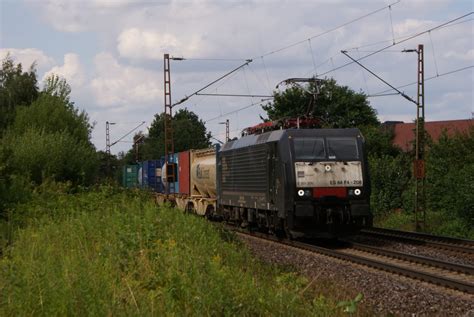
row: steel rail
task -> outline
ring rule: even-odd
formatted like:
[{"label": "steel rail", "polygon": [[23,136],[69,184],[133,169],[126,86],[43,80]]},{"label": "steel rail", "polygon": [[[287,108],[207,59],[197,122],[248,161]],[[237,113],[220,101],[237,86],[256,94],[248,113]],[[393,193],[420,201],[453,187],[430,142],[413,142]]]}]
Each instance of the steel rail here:
[{"label": "steel rail", "polygon": [[375,254],[393,258],[398,259],[405,261],[439,268],[451,271],[458,272],[470,275],[474,275],[474,266],[460,264],[442,261],[423,256],[415,255],[394,251],[387,250],[380,248],[343,240],[354,249]]},{"label": "steel rail", "polygon": [[378,228],[369,228],[365,229],[362,229],[361,232],[363,234],[393,238],[404,241],[416,243],[443,249],[450,250],[463,253],[474,254],[474,241],[470,240],[431,235],[429,234],[404,231],[390,229]]},{"label": "steel rail", "polygon": [[308,251],[313,252],[338,259],[355,263],[392,273],[437,285],[461,291],[470,294],[474,294],[474,284],[459,280],[424,272],[418,270],[405,268],[394,264],[388,263],[373,259],[363,257],[358,255],[350,254],[340,251],[296,241],[281,239],[264,234],[246,232],[240,229],[234,228],[232,230],[241,234],[251,236]]}]

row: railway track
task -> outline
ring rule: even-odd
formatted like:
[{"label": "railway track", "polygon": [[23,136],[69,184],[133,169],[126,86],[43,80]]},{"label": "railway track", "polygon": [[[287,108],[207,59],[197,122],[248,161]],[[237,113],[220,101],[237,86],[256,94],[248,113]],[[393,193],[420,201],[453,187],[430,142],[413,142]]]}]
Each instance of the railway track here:
[{"label": "railway track", "polygon": [[449,237],[430,235],[430,234],[396,230],[380,228],[368,228],[363,230],[359,233],[365,235],[404,242],[423,245],[440,249],[461,253],[469,254],[474,256],[474,241]]},{"label": "railway track", "polygon": [[391,273],[415,279],[448,288],[457,290],[469,294],[474,294],[474,267],[470,266],[451,263],[425,257],[411,255],[399,252],[389,251],[379,248],[356,243],[343,241],[343,246],[339,248],[318,246],[298,241],[285,240],[281,240],[274,237],[259,233],[253,233],[233,228],[233,230],[241,234],[248,235],[258,238],[272,241],[278,243],[350,262],[359,264]]}]

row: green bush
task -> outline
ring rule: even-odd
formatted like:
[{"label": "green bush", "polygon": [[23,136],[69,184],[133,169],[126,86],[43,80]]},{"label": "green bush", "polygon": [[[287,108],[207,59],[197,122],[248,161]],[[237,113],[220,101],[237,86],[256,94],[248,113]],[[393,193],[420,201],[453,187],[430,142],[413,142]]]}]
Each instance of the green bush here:
[{"label": "green bush", "polygon": [[427,197],[429,208],[433,210],[443,210],[457,216],[468,224],[474,226],[474,136],[474,128],[472,128],[469,134],[458,135],[448,138],[445,133],[431,148],[428,153],[426,162],[427,168]]},{"label": "green bush", "polygon": [[381,156],[371,156],[369,159],[372,193],[371,194],[371,204],[374,214],[382,214],[402,207],[403,203],[402,195],[409,181],[409,173],[406,167],[407,163],[407,158],[403,155],[399,155],[394,157],[386,155]]},{"label": "green bush", "polygon": [[97,169],[97,156],[93,147],[87,142],[79,142],[70,134],[63,132],[48,133],[43,130],[34,129],[32,128],[19,135],[9,135],[4,139],[5,143],[5,147],[9,147],[10,155],[7,160],[7,164],[10,174],[15,175],[22,175],[30,178],[35,184],[41,184],[46,178],[51,178],[57,181],[70,181],[76,184],[90,184],[94,178],[95,173]]},{"label": "green bush", "polygon": [[308,316],[333,315],[341,312],[335,305],[305,289],[309,282],[305,278],[264,264],[252,258],[246,249],[232,239],[223,239],[228,233],[203,219],[168,208],[157,208],[144,194],[120,192],[113,188],[105,187],[94,192],[71,195],[56,191],[35,192],[33,200],[18,207],[28,220],[25,228],[16,230],[12,245],[6,249],[0,263],[0,315],[8,316],[19,315],[193,315],[245,315]]}]

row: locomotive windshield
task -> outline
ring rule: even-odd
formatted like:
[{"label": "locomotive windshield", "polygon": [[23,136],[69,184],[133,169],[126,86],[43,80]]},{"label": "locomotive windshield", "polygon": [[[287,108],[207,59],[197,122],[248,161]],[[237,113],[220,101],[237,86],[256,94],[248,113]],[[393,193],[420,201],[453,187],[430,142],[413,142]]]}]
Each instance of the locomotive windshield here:
[{"label": "locomotive windshield", "polygon": [[327,138],[328,154],[329,159],[356,159],[359,157],[356,139],[354,138]]},{"label": "locomotive windshield", "polygon": [[324,145],[324,140],[321,138],[298,138],[294,139],[294,143],[295,155],[297,160],[325,159],[326,155]]},{"label": "locomotive windshield", "polygon": [[359,153],[356,138],[330,137],[325,138],[306,137],[304,138],[295,138],[293,141],[296,160],[313,160],[336,159],[359,159]]}]

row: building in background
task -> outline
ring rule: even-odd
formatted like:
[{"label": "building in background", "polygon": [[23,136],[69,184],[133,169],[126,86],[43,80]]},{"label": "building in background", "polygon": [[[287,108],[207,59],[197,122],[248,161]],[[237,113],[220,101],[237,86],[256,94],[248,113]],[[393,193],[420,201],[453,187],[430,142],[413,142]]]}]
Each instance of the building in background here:
[{"label": "building in background", "polygon": [[[466,119],[464,120],[457,120],[439,121],[425,122],[425,129],[433,141],[436,142],[445,130],[449,137],[459,133],[466,134],[474,125],[474,119]],[[415,136],[414,131],[416,127],[414,123],[405,123],[401,121],[386,121],[383,125],[394,132],[393,144],[399,147],[404,151],[407,152],[413,149],[414,140]]]}]

